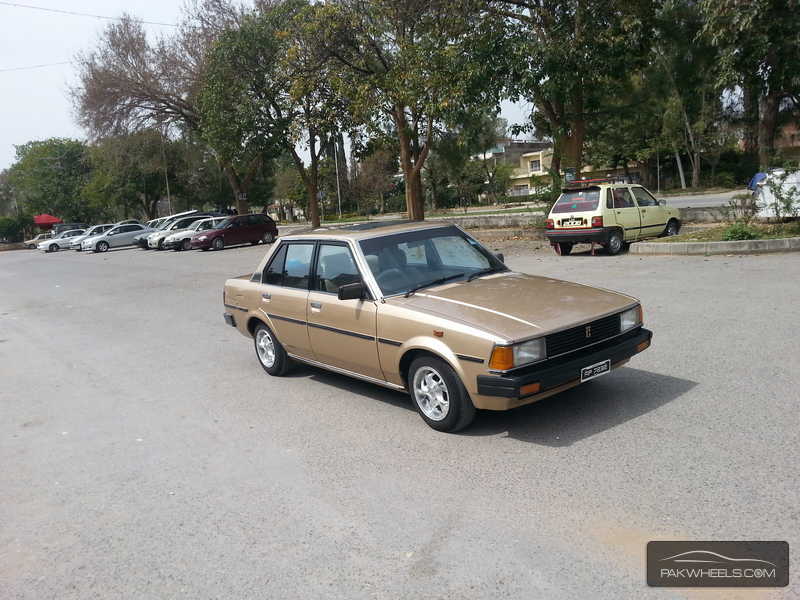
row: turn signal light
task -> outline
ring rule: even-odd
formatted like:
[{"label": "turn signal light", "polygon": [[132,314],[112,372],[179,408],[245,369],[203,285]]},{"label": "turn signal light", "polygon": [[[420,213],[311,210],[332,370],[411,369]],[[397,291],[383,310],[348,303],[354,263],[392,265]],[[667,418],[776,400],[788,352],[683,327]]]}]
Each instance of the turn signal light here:
[{"label": "turn signal light", "polygon": [[650,340],[645,340],[637,345],[636,347],[636,351],[637,353],[642,351],[648,348],[650,344]]},{"label": "turn signal light", "polygon": [[528,384],[520,387],[520,396],[526,396],[534,394],[540,392],[540,383],[536,383]]},{"label": "turn signal light", "polygon": [[594,216],[593,218],[592,216],[591,226],[594,227],[603,227],[603,217],[601,216]]},{"label": "turn signal light", "polygon": [[513,368],[514,364],[513,355],[513,350],[511,346],[496,346],[493,350],[489,362],[489,368],[493,370],[507,370]]},{"label": "turn signal light", "polygon": [[554,229],[554,220],[552,219],[546,219],[546,229]]}]

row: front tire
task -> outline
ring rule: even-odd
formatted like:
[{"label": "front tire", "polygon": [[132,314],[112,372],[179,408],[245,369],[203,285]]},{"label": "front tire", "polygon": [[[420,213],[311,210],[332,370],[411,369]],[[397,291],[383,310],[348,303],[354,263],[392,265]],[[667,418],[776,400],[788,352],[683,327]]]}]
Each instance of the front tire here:
[{"label": "front tire", "polygon": [[59,248],[60,247],[56,244],[51,244],[48,249],[49,252],[58,252]]},{"label": "front tire", "polygon": [[606,244],[606,248],[609,255],[615,255],[619,254],[622,250],[624,246],[624,241],[621,232],[618,230],[613,230],[609,235],[608,240]]},{"label": "front tire", "polygon": [[225,243],[222,237],[218,237],[213,240],[212,245],[214,250],[218,251],[224,249]]},{"label": "front tire", "polygon": [[282,376],[289,370],[289,358],[283,347],[268,327],[262,323],[256,326],[254,333],[254,345],[257,357],[263,369],[269,374],[273,376]]},{"label": "front tire", "polygon": [[410,366],[408,378],[408,388],[413,402],[420,415],[429,426],[438,431],[449,432],[456,432],[469,425],[474,419],[476,410],[459,377],[449,365],[440,359],[430,356],[423,356],[414,360]]},{"label": "front tire", "polygon": [[109,250],[109,246],[108,242],[104,241],[101,241],[97,243],[96,247],[96,251],[99,252],[106,252]]},{"label": "front tire", "polygon": [[678,235],[680,228],[680,223],[675,219],[670,219],[667,225],[663,234],[664,237],[668,237]]},{"label": "front tire", "polygon": [[262,238],[263,243],[266,244],[270,244],[274,242],[275,240],[275,235],[269,232],[266,232]]},{"label": "front tire", "polygon": [[184,239],[180,247],[182,250],[187,251],[191,250],[191,241],[189,238],[185,238],[187,239]]}]

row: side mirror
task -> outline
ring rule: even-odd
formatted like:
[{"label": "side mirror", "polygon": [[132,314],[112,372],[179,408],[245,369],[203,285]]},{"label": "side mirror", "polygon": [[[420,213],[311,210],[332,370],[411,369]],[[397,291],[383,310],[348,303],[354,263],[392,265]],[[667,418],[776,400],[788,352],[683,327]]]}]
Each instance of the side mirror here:
[{"label": "side mirror", "polygon": [[338,300],[363,299],[365,291],[365,288],[363,282],[357,282],[355,283],[347,284],[338,288]]},{"label": "side mirror", "polygon": [[504,263],[504,254],[499,252],[497,253],[495,253],[495,257],[502,263]]}]

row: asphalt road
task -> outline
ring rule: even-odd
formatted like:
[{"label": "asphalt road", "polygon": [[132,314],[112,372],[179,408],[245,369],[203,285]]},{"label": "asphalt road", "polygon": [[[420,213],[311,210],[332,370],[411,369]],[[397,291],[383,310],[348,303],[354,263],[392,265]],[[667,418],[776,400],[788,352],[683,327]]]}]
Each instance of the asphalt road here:
[{"label": "asphalt road", "polygon": [[800,380],[800,255],[721,257],[556,256],[546,252],[510,257],[511,267],[621,290],[641,297],[654,339],[652,348],[615,373],[545,401],[507,413],[483,413],[463,435],[440,434],[426,427],[403,395],[311,368],[299,367],[287,378],[269,378],[256,362],[251,343],[222,322],[221,287],[225,278],[251,271],[264,251],[262,246],[204,253],[121,250],[103,254],[2,252],[0,262],[0,599],[233,598],[448,598],[797,598],[800,592],[796,557],[790,588],[782,590],[670,590],[645,587],[644,544],[651,539],[788,540],[795,558],[800,544],[800,412],[797,405]]},{"label": "asphalt road", "polygon": [[715,193],[662,196],[655,194],[659,198],[665,198],[667,201],[667,205],[675,208],[728,206],[733,197],[738,194],[748,193],[748,189],[742,189],[727,192]]}]

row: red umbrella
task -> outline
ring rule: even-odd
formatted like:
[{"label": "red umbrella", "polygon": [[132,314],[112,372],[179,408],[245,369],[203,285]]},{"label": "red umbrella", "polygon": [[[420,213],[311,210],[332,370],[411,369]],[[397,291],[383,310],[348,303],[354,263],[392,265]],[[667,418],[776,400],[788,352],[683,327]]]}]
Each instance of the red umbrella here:
[{"label": "red umbrella", "polygon": [[44,213],[46,214],[35,215],[33,218],[34,222],[39,228],[44,229],[50,229],[53,225],[58,223],[62,223],[62,220],[57,217]]}]

